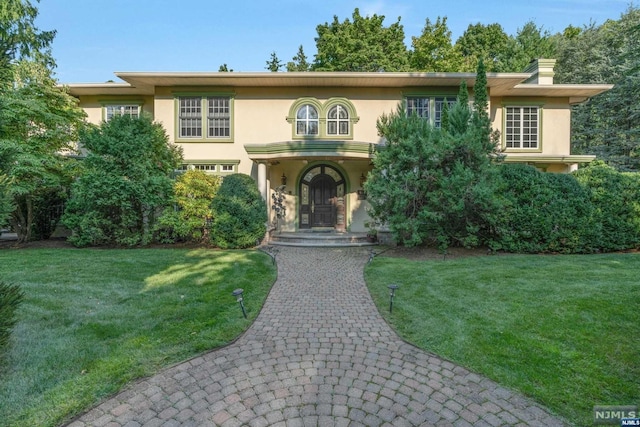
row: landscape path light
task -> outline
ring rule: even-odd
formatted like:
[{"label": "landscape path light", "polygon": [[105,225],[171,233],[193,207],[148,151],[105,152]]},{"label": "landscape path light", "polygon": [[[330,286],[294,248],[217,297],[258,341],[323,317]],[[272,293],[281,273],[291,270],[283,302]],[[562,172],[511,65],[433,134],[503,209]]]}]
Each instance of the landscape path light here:
[{"label": "landscape path light", "polygon": [[395,284],[392,284],[387,287],[390,289],[390,303],[389,310],[391,314],[392,312],[393,304],[393,300],[395,296],[395,292],[399,287],[399,286]]},{"label": "landscape path light", "polygon": [[244,305],[243,294],[244,290],[240,288],[233,291],[232,294],[237,300],[241,308],[244,317],[246,320],[247,316],[246,311]]}]

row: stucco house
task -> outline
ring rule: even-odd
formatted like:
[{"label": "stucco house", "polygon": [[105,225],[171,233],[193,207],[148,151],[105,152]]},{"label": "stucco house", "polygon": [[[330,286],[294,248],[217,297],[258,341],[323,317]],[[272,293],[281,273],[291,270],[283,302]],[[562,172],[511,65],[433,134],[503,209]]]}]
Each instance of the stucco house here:
[{"label": "stucco house", "polygon": [[[281,224],[284,231],[331,229],[365,232],[367,228],[366,197],[362,190],[377,145],[383,142],[377,133],[376,121],[382,114],[395,111],[401,102],[405,102],[408,110],[439,126],[442,106],[455,100],[461,81],[466,81],[473,99],[474,73],[400,73],[306,72],[284,73],[256,72],[117,72],[123,83],[71,84],[69,88],[87,114],[90,122],[99,123],[117,114],[138,115],[145,112],[164,125],[171,141],[184,149],[184,169],[195,168],[222,175],[238,172],[252,175],[270,209],[270,193],[280,185],[286,185],[287,216]],[[487,73],[492,126],[501,132],[501,143],[507,162],[526,162],[548,172],[567,172],[593,160],[592,156],[572,155],[570,147],[570,106],[610,89],[612,85],[560,85],[553,82],[555,60],[535,59],[523,73]]]}]

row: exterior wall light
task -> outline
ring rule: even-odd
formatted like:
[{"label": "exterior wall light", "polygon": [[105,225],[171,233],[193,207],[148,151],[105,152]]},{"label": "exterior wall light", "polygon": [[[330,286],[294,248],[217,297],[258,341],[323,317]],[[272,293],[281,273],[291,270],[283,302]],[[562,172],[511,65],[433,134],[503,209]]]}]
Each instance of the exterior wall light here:
[{"label": "exterior wall light", "polygon": [[282,185],[286,185],[287,181],[287,178],[285,174],[283,173],[281,177],[281,183]]},{"label": "exterior wall light", "polygon": [[395,296],[395,292],[399,287],[399,286],[395,284],[392,284],[387,287],[390,289],[390,303],[389,310],[391,314],[392,312],[393,304],[393,300]]},{"label": "exterior wall light", "polygon": [[240,306],[244,317],[246,320],[247,316],[243,301],[243,289],[240,288],[233,291],[232,294],[236,299]]}]

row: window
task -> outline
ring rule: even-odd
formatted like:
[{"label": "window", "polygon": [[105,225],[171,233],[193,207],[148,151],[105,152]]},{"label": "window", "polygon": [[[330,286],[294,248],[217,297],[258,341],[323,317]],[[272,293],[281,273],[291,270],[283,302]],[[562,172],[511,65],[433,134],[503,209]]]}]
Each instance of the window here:
[{"label": "window", "polygon": [[216,170],[216,165],[214,164],[196,164],[195,166],[194,164],[194,169],[197,170],[208,172],[215,172]]},{"label": "window", "polygon": [[207,97],[208,112],[207,116],[208,124],[208,137],[213,138],[219,138],[221,137],[226,138],[230,136],[230,99],[227,97]]},{"label": "window", "polygon": [[127,115],[136,118],[140,117],[139,116],[140,105],[105,105],[105,121],[109,121],[112,117],[117,116]]},{"label": "window", "polygon": [[505,142],[506,148],[519,149],[537,149],[539,146],[539,107],[516,107],[510,106],[506,108],[506,118],[505,125],[506,129],[505,136]]},{"label": "window", "polygon": [[313,136],[318,135],[319,127],[319,118],[317,109],[313,106],[308,104],[305,104],[298,109],[296,116],[296,135],[302,136],[306,135]]},{"label": "window", "polygon": [[407,115],[410,116],[415,115],[426,120],[429,120],[433,126],[439,128],[441,125],[443,106],[447,104],[450,109],[456,102],[456,96],[449,97],[406,97],[406,107]]},{"label": "window", "polygon": [[411,97],[406,99],[407,107],[407,115],[410,116],[415,115],[421,118],[429,120],[430,116],[430,98],[425,98]]},{"label": "window", "polygon": [[434,100],[435,107],[434,122],[434,127],[440,128],[441,126],[443,107],[446,103],[449,110],[455,105],[456,101],[455,97],[450,98],[440,97],[436,97]]},{"label": "window", "polygon": [[299,140],[328,140],[335,141],[336,139],[345,140],[354,139],[354,126],[359,120],[354,106],[348,99],[336,97],[321,101],[313,97],[305,97],[295,100],[290,107],[286,119],[292,126],[292,138]]},{"label": "window", "polygon": [[180,132],[179,134],[181,138],[202,138],[202,103],[200,97],[183,97],[179,99],[179,128]]},{"label": "window", "polygon": [[336,105],[329,109],[327,117],[327,135],[349,135],[349,125],[350,123],[348,110],[344,106],[340,105]]},{"label": "window", "polygon": [[227,159],[223,160],[214,160],[209,159],[205,160],[191,161],[184,162],[177,171],[180,173],[190,170],[197,170],[202,171],[208,174],[224,175],[237,172],[238,165],[241,161],[237,160],[231,160]]},{"label": "window", "polygon": [[233,104],[232,97],[228,96],[219,96],[215,95],[207,96],[179,96],[177,99],[177,139],[209,141],[219,140],[230,141],[232,138],[232,116]]}]

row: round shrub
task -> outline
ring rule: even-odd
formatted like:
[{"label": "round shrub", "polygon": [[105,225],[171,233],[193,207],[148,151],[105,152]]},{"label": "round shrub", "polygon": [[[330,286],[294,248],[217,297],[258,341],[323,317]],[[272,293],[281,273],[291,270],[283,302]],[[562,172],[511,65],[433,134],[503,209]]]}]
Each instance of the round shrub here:
[{"label": "round shrub", "polygon": [[267,212],[266,203],[261,196],[255,182],[250,176],[243,174],[233,174],[225,177],[212,203],[213,221],[211,229],[211,237],[212,243],[222,249],[233,248],[245,248],[252,247],[259,243],[265,235],[266,231]]}]

